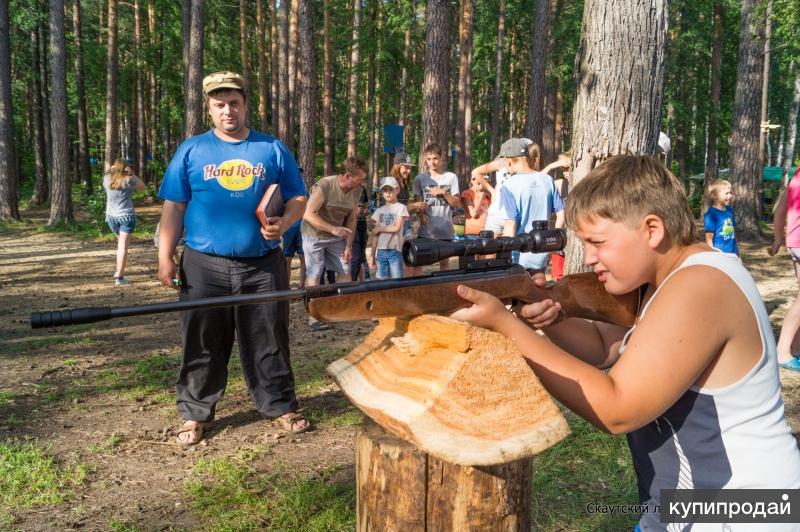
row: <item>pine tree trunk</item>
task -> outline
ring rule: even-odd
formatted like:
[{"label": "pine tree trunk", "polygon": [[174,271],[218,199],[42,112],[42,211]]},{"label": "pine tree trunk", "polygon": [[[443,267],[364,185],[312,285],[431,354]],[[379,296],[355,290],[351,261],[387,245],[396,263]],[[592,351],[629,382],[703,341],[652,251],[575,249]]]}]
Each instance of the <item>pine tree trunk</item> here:
[{"label": "pine tree trunk", "polygon": [[353,19],[351,49],[351,55],[349,81],[349,92],[348,90],[349,103],[347,137],[347,157],[355,157],[357,152],[357,146],[358,90],[359,45],[360,13],[360,8],[361,0],[354,0],[353,5]]},{"label": "pine tree trunk", "polygon": [[277,25],[278,35],[278,58],[279,80],[277,89],[279,93],[278,114],[278,135],[281,141],[289,147],[291,143],[289,125],[289,81],[288,70],[289,24],[290,8],[289,1],[282,0],[280,4],[279,20]]},{"label": "pine tree trunk", "polygon": [[104,163],[104,172],[108,172],[113,164],[117,154],[118,129],[117,124],[117,88],[118,66],[117,33],[117,0],[108,0],[108,42],[106,84],[106,109],[105,132]]},{"label": "pine tree trunk", "polygon": [[718,144],[720,117],[720,88],[722,49],[722,27],[723,5],[722,0],[715,0],[713,10],[712,46],[710,84],[710,107],[708,121],[707,144],[704,178],[704,191],[712,179],[716,178],[718,174],[717,170]]},{"label": "pine tree trunk", "polygon": [[324,155],[323,172],[325,176],[334,174],[335,160],[335,154],[333,138],[332,100],[333,88],[332,65],[332,52],[330,40],[330,0],[324,0],[323,7],[323,92],[322,111],[323,133]]},{"label": "pine tree trunk", "polygon": [[534,21],[532,30],[531,67],[529,82],[528,104],[525,128],[526,137],[541,146],[544,126],[545,91],[550,25],[550,0],[536,0],[534,10]]},{"label": "pine tree trunk", "polygon": [[16,154],[13,133],[13,111],[11,85],[11,62],[10,47],[9,0],[0,0],[0,220],[20,220],[18,205],[18,177],[16,165]]},{"label": "pine tree trunk", "polygon": [[[182,23],[181,27],[182,33],[182,49],[183,71],[183,90],[184,98],[187,98],[188,92],[188,84],[189,74],[188,76],[190,58],[191,25],[192,21],[191,16],[192,0],[181,0],[182,16]],[[186,115],[184,111],[184,129],[186,126],[185,121]],[[187,104],[185,100],[184,105]]]},{"label": "pine tree trunk", "polygon": [[411,0],[411,15],[410,20],[407,24],[404,36],[403,61],[401,72],[400,85],[400,91],[399,114],[398,121],[399,125],[405,125],[408,117],[408,91],[407,87],[408,81],[408,72],[409,60],[411,49],[411,35],[412,29],[415,23],[416,0]]},{"label": "pine tree trunk", "polygon": [[502,84],[505,30],[505,0],[499,0],[498,17],[498,25],[495,66],[495,83],[492,103],[491,114],[490,156],[493,157],[498,153],[499,143],[499,131],[501,116],[501,106]]},{"label": "pine tree trunk", "polygon": [[145,81],[146,71],[142,48],[142,25],[139,0],[134,0],[133,6],[134,12],[134,45],[136,62],[135,77],[135,108],[136,126],[135,130],[136,138],[136,154],[134,165],[136,175],[144,181],[148,181],[146,173],[147,169],[146,164],[147,142],[145,112]]},{"label": "pine tree trunk", "polygon": [[554,153],[556,156],[562,152],[562,139],[564,135],[563,128],[564,119],[563,112],[563,97],[560,80],[559,80],[555,90],[555,112],[554,135]]},{"label": "pine tree trunk", "polygon": [[555,108],[556,92],[555,87],[552,83],[547,83],[545,89],[545,96],[543,120],[544,126],[542,132],[542,141],[541,145],[543,162],[546,164],[556,159],[555,142]]},{"label": "pine tree trunk", "polygon": [[66,81],[66,49],[64,7],[64,0],[49,0],[49,7],[51,83],[52,83],[51,126],[53,142],[53,157],[51,207],[48,225],[73,222],[73,213],[71,195],[71,182],[69,172],[69,138]]},{"label": "pine tree trunk", "polygon": [[456,155],[455,168],[456,173],[462,181],[459,185],[463,188],[467,185],[472,165],[468,162],[470,152],[467,139],[469,135],[468,129],[470,125],[466,122],[471,77],[472,63],[473,4],[471,0],[462,0],[459,30],[459,71],[457,113],[455,132]]},{"label": "pine tree trunk", "polygon": [[783,169],[783,179],[785,183],[788,182],[788,177],[791,167],[795,150],[797,133],[798,119],[798,113],[800,110],[800,66],[797,62],[793,62],[793,68],[789,70],[794,73],[794,90],[793,97],[788,116],[786,136],[786,140],[783,152],[784,155],[782,163]]},{"label": "pine tree trunk", "polygon": [[[576,61],[576,73],[578,88],[573,114],[571,186],[577,183],[594,167],[608,157],[622,153],[654,154],[658,138],[666,65],[668,15],[667,0],[654,1],[646,11],[632,0],[587,0],[585,4],[580,47]],[[582,270],[583,253],[581,244],[574,237],[569,240],[566,252],[566,272],[570,273]]]},{"label": "pine tree trunk", "polygon": [[88,160],[89,155],[88,138],[88,131],[84,73],[82,38],[81,0],[74,0],[72,12],[75,47],[75,56],[74,60],[75,76],[76,110],[78,141],[78,174],[84,185],[86,195],[93,195],[93,182]]},{"label": "pine tree trunk", "polygon": [[760,0],[742,0],[739,54],[737,69],[734,112],[732,125],[730,175],[734,196],[732,204],[736,215],[737,227],[737,236],[744,238],[754,237],[760,233],[758,223],[760,218],[762,173],[761,162],[759,157],[760,114],[762,92],[763,62],[762,48],[765,27],[763,13],[759,15]]},{"label": "pine tree trunk", "polygon": [[450,33],[452,14],[448,0],[429,0],[427,4],[426,29],[425,74],[423,88],[422,137],[420,160],[421,169],[424,169],[422,152],[429,143],[437,143],[444,151],[448,150],[448,119],[450,84],[450,50],[453,42]]},{"label": "pine tree trunk", "polygon": [[268,96],[269,88],[267,82],[267,74],[266,70],[267,66],[266,55],[267,52],[265,36],[266,32],[263,0],[256,0],[256,5],[257,13],[256,17],[258,49],[258,79],[259,93],[258,97],[259,127],[262,132],[268,131]]},{"label": "pine tree trunk", "polygon": [[[147,122],[149,127],[148,132],[148,140],[147,144],[150,148],[151,157],[155,160],[159,149],[157,135],[158,127],[160,120],[158,109],[158,103],[159,86],[158,81],[155,75],[155,71],[160,65],[162,61],[160,52],[153,63],[148,64],[147,72],[148,76],[148,93],[149,103],[146,109]],[[159,37],[156,31],[156,25],[154,4],[154,0],[148,0],[147,13],[148,11],[148,22],[149,42],[152,50],[158,49],[159,45]],[[157,189],[159,176],[153,174],[150,176],[152,185]],[[166,165],[166,159],[168,150],[168,146],[164,145],[160,147],[163,149],[162,157]]]},{"label": "pine tree trunk", "polygon": [[38,27],[39,45],[39,55],[41,90],[42,115],[44,136],[45,160],[45,168],[47,179],[48,187],[52,189],[52,174],[53,162],[52,141],[50,103],[50,90],[51,86],[49,69],[47,60],[48,54],[48,38],[47,26],[45,22],[41,22]]},{"label": "pine tree trunk", "polygon": [[[240,42],[241,74],[243,78],[245,92],[250,98],[251,92],[250,67],[248,47],[248,42],[250,35],[247,28],[247,0],[239,0],[239,22]],[[248,105],[248,108],[253,107]]]},{"label": "pine tree trunk", "polygon": [[204,56],[204,0],[191,0],[191,17],[189,51],[189,60],[187,72],[186,109],[186,131],[185,135],[187,138],[201,133],[203,129],[204,104],[202,87]]},{"label": "pine tree trunk", "polygon": [[[763,49],[764,49],[761,104],[760,123],[768,123],[769,84],[770,74],[771,50],[771,36],[772,30],[771,19],[773,7],[773,0],[767,0],[766,5],[764,42]],[[769,150],[769,129],[764,128],[760,133],[759,140],[759,160],[760,164],[769,164],[770,156],[765,157],[765,147]]]},{"label": "pine tree trunk", "polygon": [[33,142],[35,169],[35,177],[34,188],[31,200],[32,205],[41,205],[47,201],[49,192],[49,182],[47,172],[47,160],[45,140],[45,125],[43,111],[41,73],[42,71],[38,31],[35,27],[31,32],[32,50],[32,82],[31,93]]},{"label": "pine tree trunk", "polygon": [[303,174],[306,185],[309,190],[315,181],[316,127],[316,92],[315,37],[313,17],[313,7],[310,0],[299,0],[298,13],[299,53],[300,58],[299,85],[299,131],[298,162],[300,167],[304,170]]},{"label": "pine tree trunk", "polygon": [[[368,188],[370,183],[377,183],[378,167],[376,163],[376,157],[377,143],[374,128],[376,124],[375,117],[376,79],[379,74],[378,69],[378,61],[373,60],[369,67],[367,86],[367,95],[364,104],[365,117],[367,117],[368,131],[368,171],[366,181]],[[377,9],[378,3],[374,0],[370,0],[368,5],[370,9],[369,34],[369,39],[373,44],[372,57],[376,58],[380,57],[379,45],[376,39]]]},{"label": "pine tree trunk", "polygon": [[294,150],[297,124],[295,118],[297,110],[298,48],[298,0],[291,0],[290,8],[288,62],[287,68],[288,72],[288,92],[289,96],[288,103],[289,108],[288,117],[288,129],[289,133],[288,144],[290,150]]},{"label": "pine tree trunk", "polygon": [[272,134],[276,136],[280,136],[279,118],[279,95],[278,86],[280,79],[281,73],[279,65],[280,60],[278,30],[279,23],[275,0],[268,0],[270,21],[270,90],[271,118]]}]

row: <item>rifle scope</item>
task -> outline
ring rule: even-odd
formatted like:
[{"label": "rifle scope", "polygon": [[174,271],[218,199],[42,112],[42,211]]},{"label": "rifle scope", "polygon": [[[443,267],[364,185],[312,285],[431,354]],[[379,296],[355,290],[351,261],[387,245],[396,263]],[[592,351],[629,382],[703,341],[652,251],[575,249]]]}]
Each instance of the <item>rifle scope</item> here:
[{"label": "rifle scope", "polygon": [[567,240],[566,231],[562,229],[547,229],[547,221],[535,221],[530,233],[518,235],[514,237],[482,238],[452,242],[423,238],[411,239],[404,243],[402,253],[405,263],[410,266],[422,266],[432,264],[447,258],[457,256],[468,256],[507,253],[514,251],[539,253],[554,252],[563,250]]}]

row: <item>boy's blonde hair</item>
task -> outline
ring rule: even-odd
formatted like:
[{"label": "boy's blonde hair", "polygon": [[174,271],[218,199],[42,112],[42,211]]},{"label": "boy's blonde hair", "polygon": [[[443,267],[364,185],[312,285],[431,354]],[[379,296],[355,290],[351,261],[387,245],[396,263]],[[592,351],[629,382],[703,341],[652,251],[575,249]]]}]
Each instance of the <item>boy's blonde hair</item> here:
[{"label": "boy's blonde hair", "polygon": [[589,221],[597,217],[625,223],[633,227],[637,226],[646,215],[652,214],[657,216],[663,221],[667,238],[674,244],[689,245],[697,240],[694,219],[689,207],[682,183],[658,160],[650,156],[619,155],[610,158],[594,169],[571,190],[566,209],[566,218],[573,228],[583,220]]},{"label": "boy's blonde hair", "polygon": [[721,192],[726,189],[730,189],[732,186],[730,182],[724,179],[714,179],[709,183],[707,191],[707,200],[709,205],[712,205],[714,201],[718,199]]}]

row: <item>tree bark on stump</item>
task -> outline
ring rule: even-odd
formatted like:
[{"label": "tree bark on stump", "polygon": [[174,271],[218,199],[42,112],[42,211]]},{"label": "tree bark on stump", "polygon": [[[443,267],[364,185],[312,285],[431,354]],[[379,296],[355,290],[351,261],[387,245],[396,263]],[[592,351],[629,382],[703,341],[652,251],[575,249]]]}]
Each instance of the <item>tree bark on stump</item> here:
[{"label": "tree bark on stump", "polygon": [[475,467],[455,465],[433,457],[409,443],[387,432],[368,419],[356,433],[356,452],[357,530],[361,532],[390,530],[415,531],[479,530],[486,531],[521,531],[530,529],[532,458],[526,458],[505,464]]}]

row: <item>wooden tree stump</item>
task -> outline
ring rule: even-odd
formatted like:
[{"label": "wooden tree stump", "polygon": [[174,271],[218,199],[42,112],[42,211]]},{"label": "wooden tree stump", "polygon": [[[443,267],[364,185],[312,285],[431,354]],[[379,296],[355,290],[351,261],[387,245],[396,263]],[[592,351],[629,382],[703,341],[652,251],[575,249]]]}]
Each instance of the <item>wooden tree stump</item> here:
[{"label": "wooden tree stump", "polygon": [[440,460],[384,430],[368,419],[356,434],[357,531],[361,532],[390,531],[521,531],[530,529],[532,458],[527,458],[501,465],[473,467],[457,465]]},{"label": "wooden tree stump", "polygon": [[440,316],[426,315],[411,319],[383,318],[370,335],[345,357],[331,364],[327,369],[351,401],[367,415],[388,431],[420,448],[424,452],[450,463],[469,466],[502,464],[529,457],[552,446],[569,434],[568,426],[559,410],[511,341],[499,334]]}]

